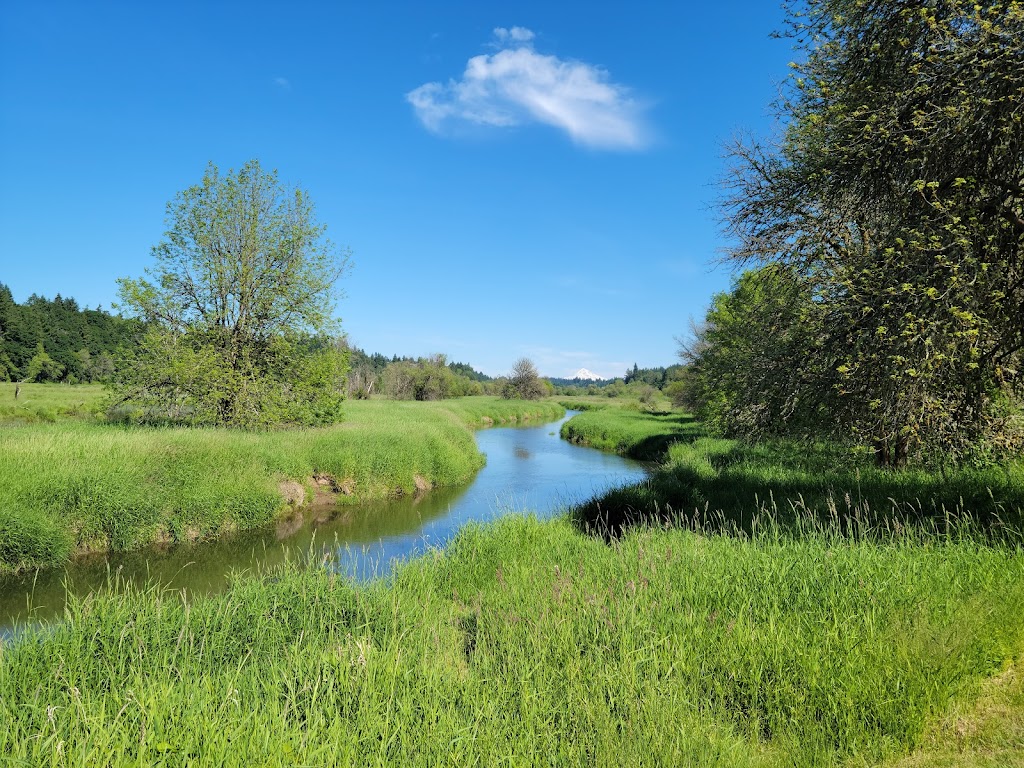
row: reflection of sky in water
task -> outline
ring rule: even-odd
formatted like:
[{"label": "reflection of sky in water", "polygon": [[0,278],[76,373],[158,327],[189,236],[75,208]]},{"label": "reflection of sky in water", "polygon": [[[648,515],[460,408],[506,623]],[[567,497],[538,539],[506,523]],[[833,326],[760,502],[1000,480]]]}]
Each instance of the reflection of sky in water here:
[{"label": "reflection of sky in water", "polygon": [[614,487],[638,481],[645,476],[641,466],[617,456],[579,447],[561,440],[557,434],[560,423],[553,425],[485,430],[477,433],[478,446],[487,456],[487,464],[467,491],[451,504],[446,514],[425,522],[418,530],[382,537],[376,543],[358,548],[340,547],[337,553],[337,569],[358,578],[371,578],[388,573],[393,559],[445,544],[468,521],[488,521],[508,512],[529,512],[543,518],[552,516],[568,506]]},{"label": "reflection of sky in water", "polygon": [[112,579],[137,583],[156,581],[170,589],[200,594],[224,591],[233,573],[264,569],[308,556],[318,560],[326,553],[333,553],[334,567],[361,580],[389,573],[393,560],[446,544],[460,527],[470,521],[488,521],[508,512],[532,512],[543,518],[612,487],[638,481],[645,474],[638,463],[570,444],[558,438],[559,423],[533,427],[493,428],[476,432],[478,446],[487,456],[487,463],[468,487],[450,489],[440,488],[418,497],[309,512],[306,524],[287,521],[205,543],[87,557],[68,567],[0,579],[0,638],[14,621],[59,615],[65,606],[65,581],[73,593],[81,595],[106,587]]}]

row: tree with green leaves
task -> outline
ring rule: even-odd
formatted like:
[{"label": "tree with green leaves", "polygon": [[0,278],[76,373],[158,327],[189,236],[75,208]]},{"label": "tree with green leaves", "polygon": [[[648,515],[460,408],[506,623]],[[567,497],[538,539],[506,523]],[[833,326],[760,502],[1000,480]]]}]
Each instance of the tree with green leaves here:
[{"label": "tree with green leaves", "polygon": [[544,396],[548,391],[540,377],[536,366],[530,359],[523,357],[516,361],[502,390],[502,396],[507,399],[538,399]]},{"label": "tree with green leaves", "polygon": [[[692,411],[713,430],[728,436],[766,436],[797,430],[814,430],[827,416],[833,392],[820,384],[829,372],[829,358],[822,344],[817,308],[802,282],[784,266],[770,265],[740,274],[729,291],[714,295],[703,323],[694,324],[688,337],[679,339],[679,356],[686,366],[674,395],[675,403]],[[795,361],[803,359],[801,371],[796,370]]]},{"label": "tree with green leaves", "polygon": [[149,278],[119,280],[121,305],[147,321],[149,329],[139,346],[119,366],[114,388],[115,401],[146,417],[230,426],[255,427],[289,423],[322,425],[339,419],[348,354],[330,335],[339,329],[332,316],[337,295],[336,283],[348,267],[348,252],[339,251],[325,238],[325,228],[316,219],[313,205],[305,191],[285,187],[274,172],[264,171],[256,160],[224,175],[211,163],[199,184],[182,191],[168,206],[166,236],[153,250],[155,265],[146,271]]},{"label": "tree with green leaves", "polygon": [[29,362],[23,381],[28,382],[50,382],[59,381],[65,369],[47,353],[42,342],[38,342],[35,354]]},{"label": "tree with green leaves", "polygon": [[[980,2],[921,0],[889,4],[862,0],[809,0],[790,4],[790,34],[801,54],[780,111],[788,126],[777,148],[737,142],[723,205],[728,232],[734,236],[733,261],[743,265],[780,264],[809,298],[803,319],[813,346],[791,357],[792,383],[776,376],[774,384],[829,406],[829,423],[873,446],[880,464],[902,465],[915,451],[956,458],[986,450],[1008,449],[1018,441],[1013,418],[1024,382],[1019,374],[1024,346],[1024,36],[1024,1]],[[756,427],[786,429],[804,410],[766,408]],[[737,396],[751,405],[780,393],[741,390]],[[766,333],[765,348],[775,346]]]}]

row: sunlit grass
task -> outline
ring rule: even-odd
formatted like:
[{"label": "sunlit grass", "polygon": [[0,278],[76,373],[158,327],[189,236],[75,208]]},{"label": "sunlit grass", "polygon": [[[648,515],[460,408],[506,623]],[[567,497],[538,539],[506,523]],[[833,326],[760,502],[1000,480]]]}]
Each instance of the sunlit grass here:
[{"label": "sunlit grass", "polygon": [[678,440],[689,439],[703,433],[703,428],[689,415],[677,412],[648,413],[629,408],[611,406],[603,408],[591,408],[575,416],[562,426],[561,435],[564,439],[599,449],[612,451],[640,459],[657,459],[662,457],[669,445]]},{"label": "sunlit grass", "polygon": [[346,405],[346,422],[329,428],[256,432],[208,428],[129,427],[71,421],[8,426],[0,432],[0,569],[57,564],[81,549],[130,549],[152,541],[205,538],[227,530],[264,524],[288,506],[282,483],[293,480],[305,486],[303,496],[310,498],[315,489],[314,477],[327,478],[330,487],[340,489],[337,500],[342,503],[413,493],[428,487],[457,485],[467,482],[484,463],[469,427],[527,419],[550,420],[562,414],[561,406],[484,398],[429,403],[404,403],[389,401],[356,401]]},{"label": "sunlit grass", "polygon": [[[999,766],[1021,764],[1021,696],[1014,663],[1024,655],[1024,574],[1019,521],[1024,475],[1021,464],[940,474],[883,471],[844,447],[778,441],[757,446],[706,438],[686,417],[604,413],[590,431],[625,451],[660,441],[665,462],[649,483],[610,493],[553,522],[513,516],[493,525],[464,529],[444,552],[429,552],[376,583],[352,584],[326,568],[290,568],[240,580],[223,596],[190,600],[155,587],[100,594],[75,602],[59,625],[30,627],[0,655],[0,754],[15,764],[80,765],[464,765],[477,764],[785,766],[944,765]],[[444,442],[489,419],[520,417],[514,404],[471,399],[439,404],[353,403],[344,427],[295,433],[295,450],[260,441],[274,436],[195,431],[210,441],[204,461],[243,455],[225,474],[240,472],[253,461],[307,471],[335,459],[334,470],[407,472],[444,453]],[[173,443],[164,443],[163,463],[176,469],[179,489],[191,485],[195,441],[185,441],[178,466]],[[614,536],[589,536],[588,512],[621,513]],[[61,442],[55,431],[52,458],[73,451],[81,462],[102,446]],[[390,446],[376,459],[349,455],[373,449],[371,433]],[[384,455],[403,444],[406,458],[392,461]],[[129,463],[132,446],[116,457]],[[416,443],[408,433],[431,435]]]},{"label": "sunlit grass", "polygon": [[389,581],[356,586],[324,570],[288,571],[238,583],[225,595],[184,604],[179,595],[152,590],[98,596],[74,605],[63,625],[26,634],[0,658],[0,754],[29,764],[302,765],[409,764],[705,765],[744,766],[869,764],[908,753],[924,741],[927,724],[974,691],[982,677],[998,672],[1021,652],[1020,610],[1024,607],[1024,563],[1015,552],[970,541],[921,543],[914,537],[891,536],[884,542],[853,541],[836,531],[820,531],[797,542],[766,527],[748,539],[651,528],[634,531],[611,546],[580,533],[565,519],[544,523],[514,516],[490,527],[465,529],[446,550],[403,565]]},{"label": "sunlit grass", "polygon": [[614,408],[579,413],[562,426],[562,436],[580,443],[625,454],[661,459],[661,466],[643,483],[614,490],[576,510],[581,523],[614,531],[636,524],[672,522],[677,525],[718,525],[722,530],[750,532],[758,520],[804,531],[808,526],[841,524],[866,536],[877,529],[923,524],[938,534],[971,529],[978,535],[1002,537],[1020,543],[1024,526],[1024,460],[1009,461],[999,466],[962,467],[941,472],[912,467],[896,471],[878,468],[864,451],[834,443],[775,439],[755,444],[705,437],[701,425],[681,413],[647,414]]},{"label": "sunlit grass", "polygon": [[50,422],[69,419],[95,420],[100,415],[105,392],[103,385],[68,385],[0,382],[0,424]]}]

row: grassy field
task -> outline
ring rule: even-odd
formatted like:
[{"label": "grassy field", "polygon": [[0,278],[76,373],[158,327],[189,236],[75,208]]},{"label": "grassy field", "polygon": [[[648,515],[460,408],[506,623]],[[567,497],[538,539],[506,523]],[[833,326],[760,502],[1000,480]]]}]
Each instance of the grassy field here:
[{"label": "grassy field", "polygon": [[[629,454],[658,441],[659,420],[664,422],[662,463],[647,482],[608,493],[573,510],[574,521],[581,529],[613,542],[632,531],[666,526],[720,539],[763,540],[766,536],[785,542],[786,553],[811,541],[839,536],[864,553],[887,549],[897,539],[924,552],[951,546],[966,547],[965,569],[973,569],[971,550],[981,559],[996,554],[1020,567],[1024,525],[1024,460],[1010,461],[1000,466],[966,467],[940,474],[915,468],[895,472],[876,468],[864,452],[833,444],[776,440],[755,445],[705,437],[699,425],[681,417],[629,414],[602,410],[584,413],[563,425],[563,435],[585,444]],[[1024,683],[1019,663],[1006,662],[1002,671],[962,697],[952,696],[930,717],[913,754],[891,763],[900,766],[1024,766]],[[1024,635],[1024,620],[1004,615],[1004,630],[1020,642]],[[980,612],[994,610],[988,600],[975,595]],[[948,636],[966,644],[972,643],[953,626]],[[875,764],[859,755],[850,764]],[[809,582],[803,589],[814,593],[817,587]]]},{"label": "grassy field", "polygon": [[890,535],[885,541],[854,541],[839,531],[811,533],[797,541],[765,526],[754,537],[710,536],[683,530],[638,529],[611,545],[581,533],[566,519],[545,523],[513,516],[492,527],[466,529],[446,551],[404,565],[390,581],[354,586],[324,570],[286,572],[240,582],[225,595],[184,604],[179,595],[151,590],[99,596],[76,604],[63,624],[24,637],[0,655],[0,754],[13,764],[84,765],[690,765],[751,766],[877,764],[929,746],[929,729],[957,703],[977,700],[989,675],[1004,673],[1021,653],[1020,615],[1024,605],[1024,561],[1014,552],[965,540],[920,544],[915,536]]},{"label": "grassy field", "polygon": [[[921,469],[879,470],[865,455],[837,445],[777,440],[756,445],[699,436],[699,425],[693,425],[689,437],[674,430],[661,467],[646,482],[610,492],[606,497],[581,506],[576,513],[585,524],[614,532],[635,524],[664,523],[748,534],[767,521],[798,534],[817,527],[844,526],[851,536],[870,536],[910,527],[925,536],[968,535],[1020,546],[1024,524],[1024,460],[996,466],[952,470],[943,475]],[[652,439],[640,428],[632,434],[641,444]],[[592,414],[582,414],[562,427],[571,431],[574,420]],[[629,438],[618,438],[629,446]]]},{"label": "grassy field", "polygon": [[20,384],[0,382],[0,425],[24,423],[49,423],[70,419],[95,421],[101,413],[105,390],[102,385],[78,385],[72,386],[49,384]]},{"label": "grassy field", "polygon": [[[330,428],[265,432],[244,432],[214,429],[123,427],[73,419],[7,425],[0,433],[0,570],[59,564],[79,550],[130,549],[150,542],[205,538],[227,530],[263,525],[288,507],[310,500],[315,489],[332,489],[341,503],[396,495],[467,482],[483,464],[470,428],[527,419],[552,420],[564,412],[556,403],[504,401],[493,397],[428,403],[359,400],[346,405],[346,422]],[[66,402],[78,402],[63,392],[74,388],[52,386],[41,407],[54,408],[58,395]],[[90,388],[84,394],[100,395]]]},{"label": "grassy field", "polygon": [[[408,562],[387,580],[353,585],[326,569],[290,568],[240,580],[224,595],[193,600],[153,587],[98,595],[74,603],[60,625],[32,628],[0,653],[0,755],[13,765],[475,765],[946,766],[1024,766],[1024,560],[1020,552],[1021,465],[962,471],[942,477],[914,470],[880,473],[861,454],[835,446],[779,442],[758,446],[708,439],[686,417],[605,411],[576,435],[599,435],[624,453],[660,439],[665,461],[650,482],[610,494],[552,522],[517,517],[462,531],[448,549]],[[354,402],[346,429],[355,434],[390,418],[451,425],[437,437],[469,433],[463,425],[515,414],[515,405],[472,399],[425,406]]]},{"label": "grassy field", "polygon": [[701,426],[690,416],[677,412],[648,413],[634,409],[610,406],[585,408],[583,413],[576,415],[561,427],[561,438],[572,442],[618,453],[642,460],[654,460],[662,458],[669,445],[681,439],[690,439],[704,432]]}]

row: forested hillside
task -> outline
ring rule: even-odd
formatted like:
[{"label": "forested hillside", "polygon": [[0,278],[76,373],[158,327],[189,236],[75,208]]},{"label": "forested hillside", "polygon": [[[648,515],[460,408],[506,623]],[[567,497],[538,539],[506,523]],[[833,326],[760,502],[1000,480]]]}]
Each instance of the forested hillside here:
[{"label": "forested hillside", "polygon": [[82,309],[74,299],[55,296],[52,300],[33,294],[22,304],[16,303],[10,289],[0,282],[0,381],[57,381],[70,383],[107,380],[114,372],[114,355],[118,347],[131,341],[141,329],[140,321],[123,318],[101,309]]}]

